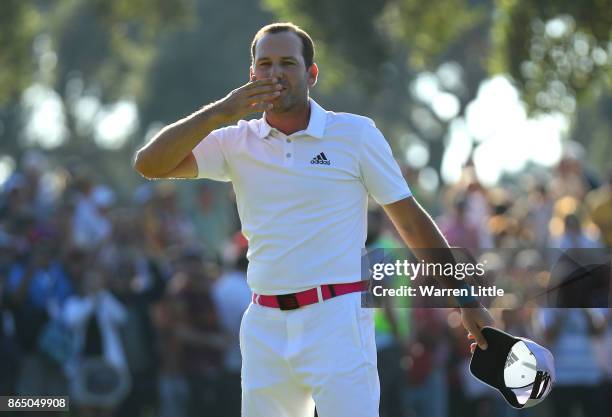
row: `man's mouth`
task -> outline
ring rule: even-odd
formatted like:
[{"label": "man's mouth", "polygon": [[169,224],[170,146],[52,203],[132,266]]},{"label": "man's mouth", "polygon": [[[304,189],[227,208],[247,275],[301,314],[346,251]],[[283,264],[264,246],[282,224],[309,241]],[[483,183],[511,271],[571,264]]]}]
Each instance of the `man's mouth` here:
[{"label": "man's mouth", "polygon": [[285,96],[288,90],[288,88],[286,87],[284,87],[279,90],[279,95],[274,99],[277,100],[281,98],[281,97]]}]

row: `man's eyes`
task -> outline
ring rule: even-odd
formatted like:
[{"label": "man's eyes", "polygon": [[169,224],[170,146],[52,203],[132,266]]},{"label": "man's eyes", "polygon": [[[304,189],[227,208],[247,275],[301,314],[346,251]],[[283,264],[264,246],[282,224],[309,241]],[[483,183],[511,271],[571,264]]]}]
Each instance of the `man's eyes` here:
[{"label": "man's eyes", "polygon": [[[292,61],[284,61],[283,60],[282,65],[291,66],[295,65],[296,63]],[[266,67],[271,65],[271,63],[269,62],[261,62],[257,65],[261,67]]]}]

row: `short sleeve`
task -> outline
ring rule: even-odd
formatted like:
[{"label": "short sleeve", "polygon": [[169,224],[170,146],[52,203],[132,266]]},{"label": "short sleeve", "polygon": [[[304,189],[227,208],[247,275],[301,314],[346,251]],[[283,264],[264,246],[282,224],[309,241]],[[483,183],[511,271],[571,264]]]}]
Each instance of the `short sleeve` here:
[{"label": "short sleeve", "polygon": [[223,148],[224,129],[219,129],[212,132],[199,143],[192,151],[196,161],[198,170],[197,178],[206,178],[221,181],[231,181],[227,160]]},{"label": "short sleeve", "polygon": [[361,177],[364,185],[369,193],[379,204],[384,205],[392,203],[411,196],[412,194],[402,174],[399,166],[395,160],[392,154],[391,148],[382,134],[376,127],[372,121],[368,121],[362,131],[359,159]]}]

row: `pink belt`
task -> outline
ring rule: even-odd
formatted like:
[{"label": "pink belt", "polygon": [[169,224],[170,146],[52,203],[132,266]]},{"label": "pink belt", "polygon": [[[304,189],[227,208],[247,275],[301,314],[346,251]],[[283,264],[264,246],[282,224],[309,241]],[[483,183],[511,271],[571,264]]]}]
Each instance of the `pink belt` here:
[{"label": "pink belt", "polygon": [[308,305],[320,302],[338,296],[350,293],[365,291],[368,287],[368,281],[358,281],[352,283],[330,284],[321,286],[296,293],[277,295],[260,295],[253,292],[252,299],[253,303],[263,306],[275,308],[279,308],[282,310],[293,310]]}]

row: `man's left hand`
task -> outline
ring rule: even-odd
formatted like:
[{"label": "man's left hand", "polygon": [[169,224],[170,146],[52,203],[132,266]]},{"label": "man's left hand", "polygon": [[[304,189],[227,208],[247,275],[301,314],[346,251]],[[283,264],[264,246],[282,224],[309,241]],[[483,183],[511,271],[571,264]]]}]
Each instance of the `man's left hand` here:
[{"label": "man's left hand", "polygon": [[487,309],[478,303],[473,306],[468,306],[461,308],[461,316],[463,325],[468,332],[468,339],[475,340],[476,343],[472,343],[469,348],[473,354],[477,344],[483,350],[487,348],[487,343],[482,333],[481,329],[486,326],[490,326],[495,322]]}]

